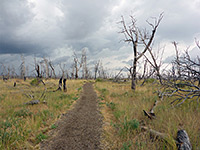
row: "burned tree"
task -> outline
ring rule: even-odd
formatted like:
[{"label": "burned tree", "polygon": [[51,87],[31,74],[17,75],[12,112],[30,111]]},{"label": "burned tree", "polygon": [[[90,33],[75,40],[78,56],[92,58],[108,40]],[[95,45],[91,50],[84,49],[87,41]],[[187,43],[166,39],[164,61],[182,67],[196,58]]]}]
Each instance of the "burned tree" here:
[{"label": "burned tree", "polygon": [[20,66],[20,75],[22,79],[25,79],[25,74],[26,70],[25,63],[25,59],[23,55],[21,55],[21,58],[22,62]]},{"label": "burned tree", "polygon": [[162,59],[164,51],[164,49],[162,50],[160,55],[159,57],[160,49],[155,53],[152,52],[152,48],[150,47],[149,46],[148,51],[151,57],[151,61],[146,55],[144,55],[146,59],[153,68],[154,69],[153,73],[156,72],[156,76],[157,76],[160,83],[161,84],[163,84],[162,79],[161,73],[160,72],[162,64]]},{"label": "burned tree", "polygon": [[49,61],[49,65],[51,69],[51,73],[52,71],[51,76],[52,78],[52,72],[54,76],[55,79],[56,77],[56,75],[54,67],[51,61]]},{"label": "burned tree", "polygon": [[88,71],[87,62],[86,49],[83,49],[82,52],[81,60],[82,68],[82,78],[85,79],[83,78],[87,79],[88,77]]},{"label": "burned tree", "polygon": [[45,76],[48,80],[49,76],[49,64],[48,60],[44,57],[43,59],[45,67]]},{"label": "burned tree", "polygon": [[[197,56],[196,60],[195,58],[191,58],[188,51],[186,50],[184,54],[181,57],[179,54],[179,64],[178,68],[177,67],[173,67],[173,73],[177,71],[177,72],[180,71],[181,73],[179,78],[178,79],[176,75],[170,75],[170,77],[165,80],[165,83],[163,87],[162,86],[162,91],[160,90],[159,94],[161,98],[162,100],[164,96],[168,96],[171,97],[171,96],[175,97],[174,99],[170,104],[177,106],[181,105],[182,104],[186,101],[199,101],[200,97],[200,85],[199,87],[200,79],[200,60],[198,56]],[[175,70],[178,69],[181,69],[179,70]]]},{"label": "burned tree", "polygon": [[67,78],[63,79],[63,89],[65,93],[67,91],[66,82],[67,79],[65,79]]},{"label": "burned tree", "polygon": [[[122,24],[122,29],[120,33],[124,34],[125,37],[124,42],[131,43],[133,50],[133,57],[134,55],[133,61],[133,65],[131,73],[131,78],[132,80],[131,85],[131,89],[135,90],[136,88],[136,79],[137,63],[140,58],[145,54],[151,45],[153,41],[155,34],[160,23],[163,17],[163,13],[161,13],[158,19],[156,18],[154,18],[154,23],[152,23],[147,20],[147,22],[152,28],[152,32],[153,33],[149,34],[146,29],[143,30],[139,28],[136,24],[136,19],[132,16],[130,16],[131,23],[128,26],[126,23],[123,16],[122,15],[122,19],[120,23]],[[145,48],[141,51],[143,52],[139,52],[138,46],[141,45]]]},{"label": "burned tree", "polygon": [[94,69],[94,79],[98,78],[97,77],[97,73],[99,69],[100,61],[99,59],[95,64]]},{"label": "burned tree", "polygon": [[60,78],[64,78],[65,74],[65,64],[62,65],[60,62],[59,66],[61,70],[62,76],[61,74],[62,77]]},{"label": "burned tree", "polygon": [[82,63],[79,61],[77,56],[75,52],[74,53],[73,58],[74,56],[74,62],[73,67],[75,71],[75,73],[74,76],[75,74],[75,79],[78,79],[78,75],[79,71],[82,66]]}]

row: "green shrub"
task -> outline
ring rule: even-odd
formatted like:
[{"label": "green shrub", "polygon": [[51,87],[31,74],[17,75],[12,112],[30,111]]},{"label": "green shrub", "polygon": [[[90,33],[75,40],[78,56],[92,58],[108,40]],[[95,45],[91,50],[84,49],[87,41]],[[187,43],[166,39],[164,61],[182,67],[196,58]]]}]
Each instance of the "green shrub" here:
[{"label": "green shrub", "polygon": [[48,136],[42,133],[41,133],[37,135],[36,138],[36,142],[38,143],[42,141],[43,139],[47,139],[48,137]]},{"label": "green shrub", "polygon": [[35,79],[34,79],[29,83],[33,86],[35,86],[39,85],[39,81],[36,77]]},{"label": "green shrub", "polygon": [[54,129],[58,127],[57,125],[53,124],[52,126],[51,124],[51,129]]},{"label": "green shrub", "polygon": [[97,77],[96,82],[102,82],[104,80],[99,78],[98,78]]}]

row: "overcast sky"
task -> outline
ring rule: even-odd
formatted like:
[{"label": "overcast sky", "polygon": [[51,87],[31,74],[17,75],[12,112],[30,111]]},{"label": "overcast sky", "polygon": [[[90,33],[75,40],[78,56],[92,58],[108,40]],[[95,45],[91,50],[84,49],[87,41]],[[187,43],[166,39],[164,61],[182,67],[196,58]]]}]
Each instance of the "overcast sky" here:
[{"label": "overcast sky", "polygon": [[171,41],[178,41],[180,49],[185,49],[190,46],[191,50],[195,47],[194,38],[200,39],[200,0],[150,0],[67,0],[0,0],[0,62],[4,62],[15,63],[20,61],[20,55],[24,54],[26,58],[30,60],[33,57],[47,57],[56,62],[68,62],[73,52],[73,51],[80,52],[83,48],[87,48],[87,53],[91,61],[101,59],[108,69],[126,65],[126,62],[130,61],[132,52],[131,46],[125,43],[119,41],[124,37],[118,33],[120,30],[120,24],[116,23],[120,21],[122,15],[125,17],[127,22],[129,21],[129,15],[133,15],[137,20],[137,24],[142,28],[148,27],[145,21],[153,17],[158,17],[161,12],[164,12],[164,17],[158,29],[154,42],[155,50],[158,44],[161,47],[165,47],[165,57],[175,54]]}]

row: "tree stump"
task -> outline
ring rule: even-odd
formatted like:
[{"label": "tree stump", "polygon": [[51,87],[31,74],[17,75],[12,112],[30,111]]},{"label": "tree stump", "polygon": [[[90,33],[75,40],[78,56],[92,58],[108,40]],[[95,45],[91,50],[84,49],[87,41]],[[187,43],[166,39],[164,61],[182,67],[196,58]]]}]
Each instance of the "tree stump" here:
[{"label": "tree stump", "polygon": [[66,79],[64,79],[63,82],[63,89],[65,93],[67,91],[66,84]]},{"label": "tree stump", "polygon": [[177,141],[178,143],[177,144],[178,150],[191,150],[192,148],[191,144],[190,143],[189,137],[186,131],[184,130],[179,130],[177,133]]}]

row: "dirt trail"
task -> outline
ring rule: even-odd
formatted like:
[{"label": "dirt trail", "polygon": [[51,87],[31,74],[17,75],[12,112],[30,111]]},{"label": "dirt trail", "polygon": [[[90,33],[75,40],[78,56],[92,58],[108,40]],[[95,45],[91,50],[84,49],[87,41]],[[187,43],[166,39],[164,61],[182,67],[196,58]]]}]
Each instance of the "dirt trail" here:
[{"label": "dirt trail", "polygon": [[66,113],[57,124],[58,124],[58,127],[53,131],[55,132],[51,138],[47,141],[42,142],[41,145],[41,149],[44,150],[95,150],[100,149],[100,136],[102,124],[102,118],[98,110],[97,98],[96,94],[93,89],[92,83],[86,83],[83,87],[83,92],[80,99],[78,100],[73,109]]}]

